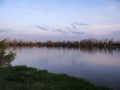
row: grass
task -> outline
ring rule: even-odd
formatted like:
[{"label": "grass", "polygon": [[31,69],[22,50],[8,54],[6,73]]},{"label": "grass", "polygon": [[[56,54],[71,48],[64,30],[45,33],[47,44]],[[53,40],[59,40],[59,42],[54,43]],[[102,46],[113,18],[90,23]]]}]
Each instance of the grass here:
[{"label": "grass", "polygon": [[35,68],[32,68],[24,66],[15,66],[13,67],[10,66],[6,67],[0,67],[0,90],[112,90],[112,89],[105,87],[100,86],[93,84],[88,81],[84,79],[77,78],[69,76],[65,74],[58,74],[50,73],[46,70],[39,70]]}]

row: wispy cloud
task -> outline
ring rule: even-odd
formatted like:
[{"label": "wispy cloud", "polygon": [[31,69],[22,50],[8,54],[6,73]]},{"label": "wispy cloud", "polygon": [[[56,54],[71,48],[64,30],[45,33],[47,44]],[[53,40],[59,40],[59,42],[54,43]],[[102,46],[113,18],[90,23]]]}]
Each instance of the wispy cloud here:
[{"label": "wispy cloud", "polygon": [[1,30],[0,31],[1,32],[5,32],[7,31]]},{"label": "wispy cloud", "polygon": [[70,31],[71,33],[77,35],[81,35],[86,34],[84,32],[76,31]]},{"label": "wispy cloud", "polygon": [[68,29],[72,30],[70,29],[74,30],[79,31],[77,27],[82,26],[87,26],[89,24],[81,23],[72,23],[71,26],[73,28],[66,28]]},{"label": "wispy cloud", "polygon": [[68,34],[69,33],[62,29],[55,29],[52,31],[57,32],[59,32],[64,34]]},{"label": "wispy cloud", "polygon": [[79,24],[80,25],[86,25],[88,24],[80,23],[74,23],[70,25],[69,25],[65,28],[66,27],[60,28],[61,27],[55,28],[50,28],[49,26],[45,26],[35,25],[35,27],[41,30],[47,31],[50,32],[58,32],[64,34],[71,34],[78,35],[85,34],[78,29],[80,28],[77,28]]},{"label": "wispy cloud", "polygon": [[89,24],[83,23],[73,23],[73,25],[79,25],[84,26]]},{"label": "wispy cloud", "polygon": [[43,26],[35,25],[35,27],[40,29],[43,30],[48,31],[50,29],[46,26]]},{"label": "wispy cloud", "polygon": [[76,30],[77,29],[75,25],[73,24],[71,24],[73,30]]},{"label": "wispy cloud", "polygon": [[1,29],[0,27],[0,32],[8,32],[13,30],[10,29]]}]

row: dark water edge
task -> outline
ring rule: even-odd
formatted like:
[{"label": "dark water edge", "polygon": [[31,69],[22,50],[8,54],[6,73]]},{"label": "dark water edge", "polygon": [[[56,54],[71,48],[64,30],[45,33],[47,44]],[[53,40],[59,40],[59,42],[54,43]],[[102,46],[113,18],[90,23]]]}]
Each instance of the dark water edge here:
[{"label": "dark water edge", "polygon": [[50,72],[59,73],[65,73],[69,75],[81,78],[84,78],[88,80],[93,83],[104,86],[111,87],[115,90],[120,90],[120,76],[120,62],[119,57],[120,59],[120,54],[119,50],[88,50],[73,49],[63,48],[47,48],[43,47],[45,48],[16,48],[17,56],[15,60],[11,63],[13,66],[16,65],[24,65],[32,67],[35,67],[39,69],[46,69]]}]

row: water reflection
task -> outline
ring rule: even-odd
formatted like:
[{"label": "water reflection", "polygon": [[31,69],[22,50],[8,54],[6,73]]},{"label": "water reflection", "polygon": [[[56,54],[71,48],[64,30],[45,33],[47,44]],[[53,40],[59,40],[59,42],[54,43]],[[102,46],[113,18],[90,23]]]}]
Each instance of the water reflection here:
[{"label": "water reflection", "polygon": [[13,61],[15,57],[15,53],[11,52],[13,51],[8,52],[4,50],[0,50],[0,66],[10,66],[12,61]]},{"label": "water reflection", "polygon": [[99,85],[108,86],[114,88],[114,90],[120,90],[120,69],[120,62],[119,57],[120,59],[120,54],[119,50],[113,50],[109,52],[110,51],[100,50],[102,51],[97,50],[90,52],[88,52],[84,50],[75,49],[61,48],[47,48],[43,47],[45,48],[22,48],[16,49],[17,55],[16,59],[12,63],[12,65],[26,65],[31,67],[35,67],[41,69],[46,69],[50,72],[60,73],[64,73],[69,74],[69,75],[87,79],[94,83]]}]

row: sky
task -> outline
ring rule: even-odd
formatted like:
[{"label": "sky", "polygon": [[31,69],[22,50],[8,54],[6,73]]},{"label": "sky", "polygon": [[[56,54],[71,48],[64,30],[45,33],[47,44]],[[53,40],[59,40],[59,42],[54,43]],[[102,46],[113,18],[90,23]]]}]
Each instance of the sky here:
[{"label": "sky", "polygon": [[112,38],[116,40],[119,40],[120,36],[120,0],[0,0],[0,37],[1,39],[6,38],[16,39],[29,40],[36,40],[34,41],[41,40],[41,41],[54,40],[58,41],[61,40],[78,40],[88,38],[96,38],[100,39],[105,38]]}]

